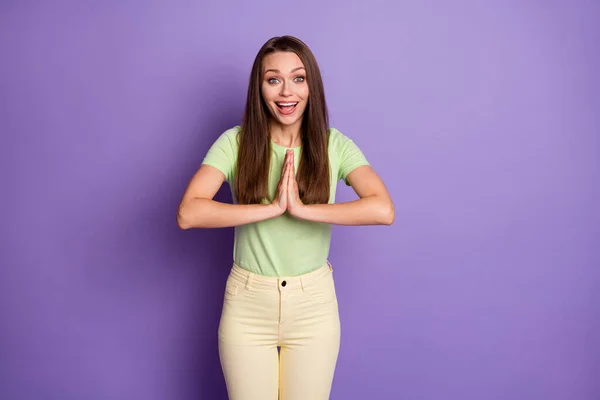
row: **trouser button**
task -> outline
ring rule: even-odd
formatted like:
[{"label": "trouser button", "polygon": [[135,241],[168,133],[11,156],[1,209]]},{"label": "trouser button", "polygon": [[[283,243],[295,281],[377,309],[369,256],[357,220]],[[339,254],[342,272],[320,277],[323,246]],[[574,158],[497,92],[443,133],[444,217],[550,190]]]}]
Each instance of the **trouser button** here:
[{"label": "trouser button", "polygon": [[281,285],[284,287],[286,286],[286,281],[284,281],[286,280],[282,281]]}]

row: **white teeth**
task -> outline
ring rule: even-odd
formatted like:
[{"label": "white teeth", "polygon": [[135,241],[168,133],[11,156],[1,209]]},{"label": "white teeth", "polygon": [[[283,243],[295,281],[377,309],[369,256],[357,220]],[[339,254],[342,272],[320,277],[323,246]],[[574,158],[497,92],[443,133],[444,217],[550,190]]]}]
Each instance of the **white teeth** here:
[{"label": "white teeth", "polygon": [[294,106],[298,103],[275,103],[278,104],[280,106],[285,106],[283,107],[290,106]]}]

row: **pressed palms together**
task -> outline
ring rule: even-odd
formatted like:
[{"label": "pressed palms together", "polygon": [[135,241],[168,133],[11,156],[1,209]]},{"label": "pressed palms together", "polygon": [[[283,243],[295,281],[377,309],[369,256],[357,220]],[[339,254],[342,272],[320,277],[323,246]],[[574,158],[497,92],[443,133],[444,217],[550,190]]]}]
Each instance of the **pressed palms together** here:
[{"label": "pressed palms together", "polygon": [[283,214],[286,210],[293,216],[299,217],[299,211],[303,205],[303,204],[299,196],[298,184],[295,176],[294,153],[292,150],[287,150],[275,198],[272,204],[279,210],[279,215]]}]

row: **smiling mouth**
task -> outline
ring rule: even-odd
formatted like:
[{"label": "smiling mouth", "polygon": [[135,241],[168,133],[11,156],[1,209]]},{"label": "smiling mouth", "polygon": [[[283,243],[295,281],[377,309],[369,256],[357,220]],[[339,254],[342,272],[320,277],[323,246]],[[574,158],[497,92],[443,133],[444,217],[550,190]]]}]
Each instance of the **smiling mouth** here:
[{"label": "smiling mouth", "polygon": [[299,102],[275,102],[275,103],[280,109],[291,108],[295,107],[298,103]]},{"label": "smiling mouth", "polygon": [[284,115],[289,115],[293,113],[298,103],[299,102],[274,102],[277,106],[280,113]]}]

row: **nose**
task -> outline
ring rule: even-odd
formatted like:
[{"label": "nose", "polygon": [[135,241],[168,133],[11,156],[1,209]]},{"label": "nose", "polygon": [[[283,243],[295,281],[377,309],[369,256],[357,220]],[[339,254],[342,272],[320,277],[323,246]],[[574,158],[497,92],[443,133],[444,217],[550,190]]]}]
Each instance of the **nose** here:
[{"label": "nose", "polygon": [[288,96],[292,95],[292,93],[290,88],[291,84],[286,81],[285,80],[281,86],[280,96]]}]

